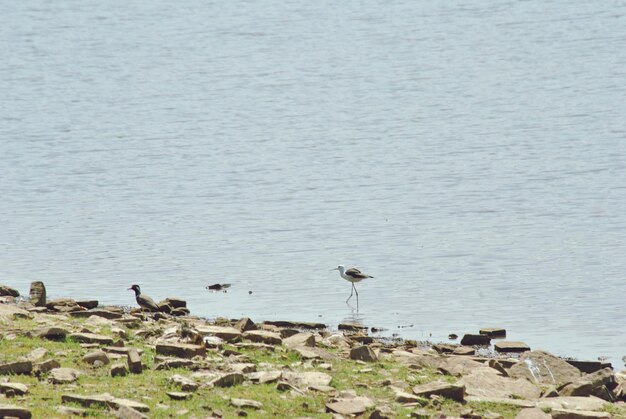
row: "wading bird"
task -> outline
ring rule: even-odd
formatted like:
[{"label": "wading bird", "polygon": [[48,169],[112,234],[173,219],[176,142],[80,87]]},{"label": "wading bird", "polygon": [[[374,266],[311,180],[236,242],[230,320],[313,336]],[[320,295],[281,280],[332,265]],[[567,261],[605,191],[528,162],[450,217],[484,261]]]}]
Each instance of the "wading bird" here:
[{"label": "wading bird", "polygon": [[357,268],[352,268],[346,269],[342,264],[332,270],[338,270],[341,277],[348,281],[352,283],[352,287],[350,297],[346,300],[346,304],[350,300],[354,293],[356,293],[357,299],[358,304],[358,291],[356,290],[355,283],[359,282],[367,278],[372,278],[374,277],[363,273]]},{"label": "wading bird", "polygon": [[142,311],[145,309],[149,311],[160,311],[159,306],[148,296],[141,293],[140,286],[135,284],[131,286],[128,290],[133,290],[135,293],[136,300],[139,306],[141,307]]}]

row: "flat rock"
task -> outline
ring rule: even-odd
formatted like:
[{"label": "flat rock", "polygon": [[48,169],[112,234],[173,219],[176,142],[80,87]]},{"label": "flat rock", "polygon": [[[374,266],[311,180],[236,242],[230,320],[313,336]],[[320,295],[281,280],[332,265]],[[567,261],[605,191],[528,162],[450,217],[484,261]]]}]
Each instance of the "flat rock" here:
[{"label": "flat rock", "polygon": [[246,399],[235,398],[231,398],[230,403],[233,406],[239,408],[248,408],[258,410],[262,408],[263,407],[262,403],[257,401]]},{"label": "flat rock", "polygon": [[75,382],[83,373],[81,371],[71,368],[56,368],[49,371],[48,381],[54,384],[66,384]]},{"label": "flat rock", "polygon": [[287,371],[282,373],[282,378],[291,384],[301,388],[307,388],[311,386],[329,386],[332,380],[332,377],[326,373],[314,371],[302,372],[295,372]]},{"label": "flat rock", "polygon": [[40,347],[34,349],[27,355],[27,359],[33,362],[36,362],[42,360],[46,356],[48,352],[45,348]]},{"label": "flat rock", "polygon": [[216,387],[229,387],[240,384],[244,381],[244,376],[240,373],[228,373],[220,376],[209,383]]},{"label": "flat rock", "polygon": [[417,403],[421,405],[427,405],[429,400],[423,397],[419,396],[399,390],[395,390],[395,401],[403,404],[412,403],[410,404]]},{"label": "flat rock", "polygon": [[42,339],[52,340],[57,341],[61,341],[65,340],[68,333],[66,329],[59,327],[54,326],[50,327],[46,327],[38,329],[32,334]]},{"label": "flat rock", "polygon": [[169,378],[168,381],[172,384],[179,387],[186,392],[192,392],[197,390],[199,386],[193,379],[177,374]]},{"label": "flat rock", "polygon": [[525,408],[532,408],[537,407],[537,402],[532,400],[525,400],[505,398],[489,397],[467,396],[466,399],[467,402],[485,403],[502,404],[518,407]]},{"label": "flat rock", "polygon": [[47,360],[34,364],[33,369],[33,371],[36,375],[45,374],[52,370],[53,369],[58,368],[60,367],[60,363],[54,359],[47,359]]},{"label": "flat rock", "polygon": [[374,351],[368,346],[365,345],[357,347],[351,349],[349,356],[350,359],[354,360],[358,360],[366,362],[377,362],[378,358]]},{"label": "flat rock", "polygon": [[283,328],[292,328],[312,330],[313,329],[319,330],[320,329],[326,329],[327,327],[324,323],[307,322],[303,322],[281,321],[264,321],[263,324],[267,324],[272,325]]},{"label": "flat rock", "polygon": [[27,318],[32,317],[32,314],[28,311],[18,307],[12,304],[0,304],[0,317],[9,318]]},{"label": "flat rock", "polygon": [[523,352],[530,351],[530,347],[526,343],[515,341],[502,341],[494,344],[494,348],[497,352],[506,353],[518,353]]},{"label": "flat rock", "polygon": [[336,401],[330,402],[325,405],[328,411],[348,416],[349,415],[359,415],[365,412],[370,408],[374,406],[374,402],[370,399],[366,397],[356,397],[352,398],[346,398],[336,399]]},{"label": "flat rock", "polygon": [[367,326],[363,326],[363,325],[355,323],[342,323],[338,325],[338,330],[352,331],[353,332],[365,331],[369,328]]},{"label": "flat rock", "polygon": [[19,383],[0,383],[0,393],[9,396],[13,396],[17,395],[19,396],[24,395],[28,392],[28,388],[25,384]]},{"label": "flat rock", "polygon": [[101,350],[97,350],[89,353],[83,356],[83,362],[87,363],[91,365],[96,365],[96,363],[100,363],[100,365],[107,365],[111,362],[109,358],[105,352]]},{"label": "flat rock", "polygon": [[63,417],[72,416],[80,416],[84,417],[88,416],[89,411],[87,409],[70,407],[64,406],[58,406],[55,408],[55,412],[63,416]]},{"label": "flat rock", "polygon": [[559,409],[582,410],[587,410],[594,411],[601,410],[606,406],[607,402],[599,398],[591,396],[591,397],[573,397],[557,397],[541,399],[537,401],[537,407],[541,409]]},{"label": "flat rock", "polygon": [[101,345],[113,345],[113,339],[107,336],[91,333],[73,333],[69,335],[69,338],[81,343],[95,343]]},{"label": "flat rock", "polygon": [[202,345],[187,344],[173,343],[158,343],[156,346],[156,354],[175,356],[181,358],[192,358],[195,356],[206,356],[206,348]]},{"label": "flat rock", "polygon": [[256,364],[252,363],[233,363],[229,365],[231,370],[235,372],[238,372],[244,374],[250,373],[256,371]]},{"label": "flat rock", "polygon": [[456,347],[453,351],[452,354],[456,355],[467,356],[474,356],[476,352],[475,348],[470,347],[458,346],[460,347]]},{"label": "flat rock", "polygon": [[485,335],[479,334],[465,334],[461,340],[460,344],[466,346],[483,346],[490,345],[491,338]]},{"label": "flat rock", "polygon": [[199,366],[198,362],[188,359],[167,359],[157,363],[154,367],[155,370],[162,370],[178,368],[184,368],[193,369]]},{"label": "flat rock", "polygon": [[566,362],[573,366],[577,368],[583,373],[589,374],[605,368],[610,368],[612,367],[611,363],[604,362],[598,361],[586,361],[570,360],[566,360]]},{"label": "flat rock", "polygon": [[132,400],[119,398],[114,397],[107,393],[92,395],[87,395],[65,394],[61,396],[62,399],[62,403],[77,403],[84,407],[96,406],[113,408],[114,409],[118,409],[124,406],[134,409],[140,412],[148,412],[150,408],[146,405]]},{"label": "flat rock", "polygon": [[243,332],[233,327],[227,326],[198,326],[197,328],[198,332],[205,336],[216,336],[228,342],[234,341],[240,338]]},{"label": "flat rock", "polygon": [[458,377],[469,374],[472,371],[478,368],[483,368],[486,366],[484,364],[473,359],[468,357],[463,357],[453,356],[451,357],[446,357],[441,359],[438,366],[439,370],[449,375],[457,376]]},{"label": "flat rock", "polygon": [[22,360],[18,361],[14,361],[0,364],[0,375],[15,374],[30,374],[33,368],[32,365],[32,361],[28,360]]},{"label": "flat rock", "polygon": [[282,345],[282,339],[279,334],[274,332],[262,330],[251,330],[243,333],[244,338],[254,342],[258,342],[270,345]]},{"label": "flat rock", "polygon": [[19,297],[19,291],[15,289],[5,285],[0,285],[0,296],[4,296]]},{"label": "flat rock", "polygon": [[462,382],[450,383],[439,381],[414,386],[412,390],[415,395],[428,398],[432,395],[437,395],[460,402],[464,402],[465,386]]},{"label": "flat rock", "polygon": [[192,393],[186,392],[175,392],[169,391],[171,392],[166,392],[167,396],[174,400],[187,400],[191,398],[192,397]]},{"label": "flat rock", "polygon": [[552,416],[537,408],[523,408],[515,417],[515,419],[550,419]]},{"label": "flat rock", "polygon": [[117,419],[149,419],[149,417],[137,410],[125,405],[121,405],[115,410],[114,414]]},{"label": "flat rock", "polygon": [[337,355],[335,355],[321,348],[315,347],[302,346],[296,347],[291,349],[296,352],[304,359],[318,359],[329,360],[338,359]]},{"label": "flat rock", "polygon": [[108,353],[122,355],[128,355],[128,353],[132,351],[136,351],[139,355],[143,355],[143,349],[139,348],[129,347],[124,347],[106,346],[108,347],[103,347],[102,350]]},{"label": "flat rock", "polygon": [[244,317],[237,321],[233,326],[233,327],[241,332],[243,332],[253,330],[257,330],[258,328],[256,324],[249,318],[248,317]]},{"label": "flat rock", "polygon": [[97,316],[102,317],[106,319],[112,320],[116,320],[122,318],[123,313],[106,309],[93,309],[89,310],[79,311],[74,311],[70,312],[71,317],[83,318],[87,318],[91,316]]},{"label": "flat rock", "polygon": [[551,410],[551,417],[555,419],[609,419],[612,417],[610,413],[606,412],[585,411],[579,410],[574,410],[562,409],[556,408]]},{"label": "flat rock", "polygon": [[541,397],[541,389],[525,379],[503,377],[493,368],[483,366],[474,370],[463,376],[462,381],[465,384],[466,394],[472,396],[499,398],[533,399]]},{"label": "flat rock", "polygon": [[96,308],[98,305],[98,300],[77,300],[76,303],[77,304],[82,307],[88,310]]},{"label": "flat rock", "polygon": [[424,351],[409,352],[402,350],[394,350],[391,355],[394,358],[400,362],[410,367],[429,368],[438,368],[444,359],[442,356]]},{"label": "flat rock", "polygon": [[110,374],[112,377],[125,376],[129,373],[128,372],[127,366],[121,363],[115,363],[117,364],[112,364],[110,368]]},{"label": "flat rock", "polygon": [[12,405],[4,404],[0,404],[0,417],[4,418],[7,417],[23,419],[28,419],[32,418],[32,414],[28,409],[21,407]]},{"label": "flat rock", "polygon": [[180,299],[182,298],[171,297],[167,297],[166,299],[162,301],[164,303],[169,305],[173,308],[175,309],[180,308],[186,308],[187,306],[186,300]]},{"label": "flat rock", "polygon": [[283,344],[288,347],[292,348],[304,346],[309,347],[315,347],[316,343],[314,335],[310,333],[297,333],[284,339],[283,340]]},{"label": "flat rock", "polygon": [[506,329],[502,328],[483,328],[479,330],[479,334],[487,336],[490,338],[505,338],[506,336]]},{"label": "flat rock", "polygon": [[247,374],[247,378],[251,381],[259,384],[272,383],[278,381],[281,377],[282,374],[281,371],[261,371],[259,372],[254,372]]},{"label": "flat rock", "polygon": [[508,369],[508,375],[513,378],[524,378],[535,383],[548,384],[560,384],[577,381],[582,375],[578,369],[560,358],[543,351],[529,351],[522,354],[519,359],[520,362]]}]

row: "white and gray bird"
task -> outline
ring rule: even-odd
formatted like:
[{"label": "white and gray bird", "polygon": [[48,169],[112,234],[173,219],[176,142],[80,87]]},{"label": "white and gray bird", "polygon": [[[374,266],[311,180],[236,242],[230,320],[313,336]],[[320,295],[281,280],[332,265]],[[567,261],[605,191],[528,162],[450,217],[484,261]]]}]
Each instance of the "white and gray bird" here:
[{"label": "white and gray bird", "polygon": [[375,277],[362,273],[358,268],[352,268],[346,269],[342,264],[332,270],[338,270],[341,277],[347,281],[351,282],[352,286],[351,293],[349,297],[346,301],[347,302],[351,299],[354,293],[356,293],[358,304],[358,291],[356,290],[355,283],[359,282],[367,278],[373,278]]},{"label": "white and gray bird", "polygon": [[145,309],[149,311],[160,311],[159,306],[150,297],[146,295],[141,293],[140,286],[138,285],[133,285],[127,290],[133,290],[135,293],[136,300],[139,306],[141,307],[142,311]]}]

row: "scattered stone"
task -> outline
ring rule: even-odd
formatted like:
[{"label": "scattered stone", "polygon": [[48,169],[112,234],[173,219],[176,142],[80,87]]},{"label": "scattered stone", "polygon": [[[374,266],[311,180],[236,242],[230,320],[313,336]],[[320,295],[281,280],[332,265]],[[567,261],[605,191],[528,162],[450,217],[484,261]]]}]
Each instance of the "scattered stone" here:
[{"label": "scattered stone", "polygon": [[610,389],[617,387],[616,379],[611,368],[605,368],[594,373],[585,375],[581,378],[573,383],[569,383],[559,388],[558,391],[560,396],[580,396],[584,397],[593,396],[609,401],[613,401],[614,397],[611,393]]},{"label": "scattered stone", "polygon": [[149,408],[147,405],[131,400],[114,397],[107,393],[102,394],[92,395],[87,395],[65,394],[61,396],[62,400],[62,403],[76,403],[84,407],[98,406],[119,409],[123,407],[127,407],[142,412],[148,412]]},{"label": "scattered stone", "polygon": [[73,333],[69,335],[69,338],[81,343],[93,343],[101,345],[113,345],[113,339],[107,336],[91,333]]},{"label": "scattered stone", "polygon": [[476,352],[476,350],[472,347],[459,346],[454,349],[452,353],[455,355],[468,356],[474,356]]},{"label": "scattered stone", "polygon": [[27,355],[27,359],[33,362],[36,362],[41,360],[46,356],[48,352],[45,348],[40,347],[33,350]]},{"label": "scattered stone", "polygon": [[530,351],[530,347],[526,344],[522,342],[510,341],[503,341],[495,343],[494,347],[497,352],[512,352],[516,353]]},{"label": "scattered stone", "polygon": [[181,358],[192,358],[195,356],[202,356],[202,357],[206,355],[206,348],[202,345],[187,344],[165,343],[158,343],[156,346],[156,354],[175,356]]},{"label": "scattered stone", "polygon": [[34,335],[42,339],[52,340],[57,341],[61,341],[65,340],[68,333],[68,331],[60,327],[46,327],[38,329],[34,332]]},{"label": "scattered stone", "polygon": [[251,373],[255,371],[256,371],[256,364],[250,363],[232,363],[234,364],[230,364],[230,368],[235,372],[238,372],[244,374]]},{"label": "scattered stone", "polygon": [[299,354],[302,358],[306,360],[311,359],[319,359],[328,360],[337,359],[337,356],[321,348],[314,347],[300,346],[301,347],[296,347],[292,349]]},{"label": "scattered stone", "polygon": [[33,368],[31,360],[23,360],[19,361],[14,361],[0,364],[0,375],[17,374],[30,374]]},{"label": "scattered stone", "polygon": [[499,338],[506,338],[506,329],[502,328],[484,328],[479,330],[479,334],[487,336],[492,339]]},{"label": "scattered stone", "polygon": [[141,355],[140,355],[138,350],[134,348],[129,348],[127,355],[127,362],[129,371],[134,374],[140,374],[142,371]]},{"label": "scattered stone", "polygon": [[116,363],[111,365],[110,370],[110,374],[112,377],[125,376],[127,375],[128,371],[128,370],[124,364],[120,363]]},{"label": "scattered stone", "polygon": [[451,399],[460,402],[464,401],[465,386],[462,382],[448,383],[441,381],[437,381],[415,386],[412,390],[414,394],[420,396],[428,398],[432,395],[436,395]]},{"label": "scattered stone", "polygon": [[395,416],[393,412],[387,411],[390,409],[384,409],[378,408],[371,412],[370,416],[369,414],[369,419],[390,419]]},{"label": "scattered stone", "polygon": [[610,368],[612,367],[611,363],[604,362],[598,361],[584,361],[570,360],[566,360],[566,362],[573,366],[577,368],[584,373],[590,374],[605,368]]},{"label": "scattered stone", "polygon": [[242,332],[236,328],[228,326],[198,326],[197,328],[198,332],[205,336],[216,336],[228,342],[232,342],[240,338],[242,334]]},{"label": "scattered stone", "polygon": [[19,297],[19,291],[13,288],[4,285],[0,285],[0,296],[4,296]]},{"label": "scattered stone", "polygon": [[209,383],[216,387],[231,387],[235,385],[241,384],[243,382],[244,378],[243,374],[239,373],[228,373],[222,375],[215,379]]},{"label": "scattered stone", "polygon": [[27,409],[22,407],[4,404],[0,404],[0,418],[11,418],[28,419],[32,418],[31,412]]},{"label": "scattered stone", "polygon": [[79,300],[81,301],[76,301],[76,304],[88,310],[96,308],[98,305],[98,300]]},{"label": "scattered stone", "polygon": [[583,410],[595,411],[603,409],[607,403],[607,402],[601,399],[593,397],[555,397],[553,398],[547,398],[538,400],[535,406],[541,409],[560,409]]},{"label": "scattered stone", "polygon": [[40,281],[31,282],[29,298],[30,303],[36,307],[42,307],[46,306],[46,289],[44,283]]},{"label": "scattered stone", "polygon": [[468,402],[483,403],[489,403],[502,404],[516,407],[525,408],[534,408],[538,404],[534,401],[507,398],[489,397],[468,396],[464,399]]},{"label": "scattered stone", "polygon": [[183,391],[188,392],[193,392],[197,390],[199,386],[195,381],[187,377],[185,377],[177,374],[171,377],[167,380],[172,384],[180,387]]},{"label": "scattered stone", "polygon": [[359,324],[351,323],[342,323],[338,325],[338,330],[343,330],[350,331],[354,332],[365,331],[369,328],[367,327]]},{"label": "scattered stone", "polygon": [[374,406],[374,402],[370,399],[366,397],[357,397],[359,396],[351,398],[341,398],[334,401],[326,404],[327,411],[333,412],[342,415],[359,415],[363,413],[370,408]]},{"label": "scattered stone", "polygon": [[474,370],[463,376],[462,381],[465,386],[467,395],[491,398],[535,399],[541,396],[541,389],[525,379],[519,378],[515,379],[501,376],[494,368],[483,366]]},{"label": "scattered stone", "polygon": [[395,401],[404,404],[408,403],[413,404],[419,404],[424,406],[428,403],[428,399],[405,392],[400,390],[396,390],[395,395]]},{"label": "scattered stone", "polygon": [[301,347],[301,346],[314,347],[316,346],[315,338],[313,334],[309,333],[298,333],[284,339],[283,342],[284,345],[290,348]]},{"label": "scattered stone", "polygon": [[562,409],[557,408],[551,410],[551,417],[554,419],[611,419],[611,414],[607,412],[584,411],[580,410],[574,410]]},{"label": "scattered stone", "polygon": [[110,346],[102,348],[102,350],[108,353],[127,356],[126,355],[131,351],[135,351],[140,355],[144,354],[143,353],[143,349],[130,347],[121,347]]},{"label": "scattered stone", "polygon": [[128,406],[122,405],[114,412],[116,419],[148,419],[148,416]]},{"label": "scattered stone", "polygon": [[249,318],[248,317],[244,317],[237,321],[233,326],[233,327],[241,332],[243,332],[253,330],[257,330],[258,328],[256,324]]},{"label": "scattered stone", "polygon": [[24,395],[28,392],[28,388],[26,385],[19,383],[0,383],[0,393],[9,396],[19,396]]},{"label": "scattered stone", "polygon": [[349,356],[351,360],[358,360],[366,362],[376,362],[378,358],[372,349],[368,346],[360,346],[352,349]]},{"label": "scattered stone", "polygon": [[57,406],[55,409],[56,412],[64,416],[80,416],[84,417],[88,416],[88,410],[80,408],[69,407],[65,406]]},{"label": "scattered stone", "polygon": [[418,409],[410,413],[410,417],[412,418],[421,419],[430,419],[433,417],[430,412],[424,409]]},{"label": "scattered stone", "polygon": [[176,400],[187,400],[191,398],[192,397],[192,393],[186,392],[166,392],[166,393],[171,399]]},{"label": "scattered stone", "polygon": [[273,332],[262,330],[251,330],[243,333],[244,338],[254,342],[258,342],[270,345],[282,345],[282,340],[280,334]]},{"label": "scattered stone", "polygon": [[552,416],[537,408],[523,408],[515,417],[515,419],[550,419]]},{"label": "scattered stone", "polygon": [[299,388],[307,388],[313,386],[328,386],[332,380],[332,377],[326,373],[314,371],[306,372],[295,372],[287,371],[282,374],[283,379]]},{"label": "scattered stone", "polygon": [[491,338],[485,335],[477,334],[465,334],[462,339],[460,343],[465,346],[486,346],[490,345]]},{"label": "scattered stone", "polygon": [[60,363],[57,361],[53,359],[49,359],[38,363],[33,366],[33,372],[38,376],[42,374],[45,374],[52,370],[56,368],[60,368]]},{"label": "scattered stone", "polygon": [[372,344],[374,342],[374,338],[370,336],[362,335],[351,335],[349,338],[351,341],[366,345]]},{"label": "scattered stone", "polygon": [[100,363],[100,365],[108,365],[110,362],[109,358],[105,352],[101,350],[91,352],[85,355],[82,360],[86,363],[93,365],[97,364],[95,363]]},{"label": "scattered stone", "polygon": [[107,319],[111,320],[115,320],[119,319],[123,317],[123,312],[114,311],[110,309],[106,309],[93,309],[81,311],[73,311],[69,313],[72,317],[81,318],[87,318],[91,316],[98,316]]},{"label": "scattered stone", "polygon": [[198,364],[192,360],[188,359],[167,359],[157,363],[154,368],[156,370],[161,370],[179,368],[186,368],[191,369],[195,368]]},{"label": "scattered stone", "polygon": [[262,371],[260,372],[254,372],[247,375],[247,377],[250,381],[255,382],[260,384],[271,383],[275,382],[279,380],[281,376],[281,371]]},{"label": "scattered stone", "polygon": [[257,401],[246,399],[232,398],[230,401],[231,405],[238,408],[248,408],[258,410],[262,408],[263,407],[262,403]]},{"label": "scattered stone", "polygon": [[288,338],[302,332],[296,329],[280,329],[279,332],[283,341],[287,338]]},{"label": "scattered stone", "polygon": [[515,378],[524,378],[534,383],[549,384],[559,384],[577,381],[581,376],[580,371],[575,367],[560,358],[546,352],[540,351],[529,351],[522,354],[519,360],[520,362],[508,369],[509,376]]},{"label": "scattered stone", "polygon": [[82,373],[82,372],[72,368],[62,368],[61,367],[50,370],[48,378],[48,381],[53,384],[66,384],[75,382],[79,377]]},{"label": "scattered stone", "polygon": [[28,311],[18,307],[13,304],[0,304],[0,317],[9,318],[32,318],[33,314],[29,311],[37,308],[32,308]]}]

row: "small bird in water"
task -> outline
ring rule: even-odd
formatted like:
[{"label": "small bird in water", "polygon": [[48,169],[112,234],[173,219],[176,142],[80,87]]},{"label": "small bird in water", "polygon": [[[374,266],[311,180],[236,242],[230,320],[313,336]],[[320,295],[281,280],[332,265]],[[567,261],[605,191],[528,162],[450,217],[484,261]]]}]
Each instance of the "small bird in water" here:
[{"label": "small bird in water", "polygon": [[153,299],[148,296],[141,293],[140,286],[135,284],[131,286],[128,290],[133,290],[135,293],[136,300],[138,304],[142,309],[146,309],[150,311],[160,311],[159,306],[155,303]]},{"label": "small bird in water", "polygon": [[352,268],[346,269],[342,264],[337,267],[331,270],[338,270],[341,277],[346,280],[352,283],[352,287],[350,296],[346,301],[346,303],[351,299],[354,293],[356,293],[358,304],[358,291],[356,290],[355,283],[359,282],[367,278],[372,278],[374,277],[363,273],[357,268]]}]

